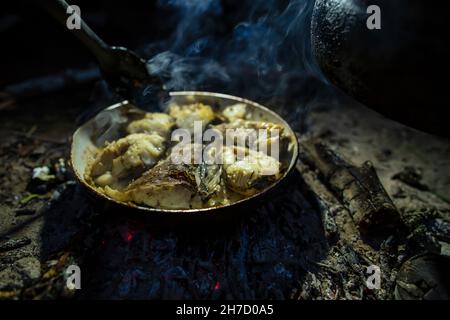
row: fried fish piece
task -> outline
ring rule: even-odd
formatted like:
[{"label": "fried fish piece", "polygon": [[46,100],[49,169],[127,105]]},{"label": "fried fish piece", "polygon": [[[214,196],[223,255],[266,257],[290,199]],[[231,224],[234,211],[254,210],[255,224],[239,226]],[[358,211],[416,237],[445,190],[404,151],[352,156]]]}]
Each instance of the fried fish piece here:
[{"label": "fried fish piece", "polygon": [[[193,156],[194,152],[201,152],[203,147],[201,144],[181,144],[172,149],[168,157],[146,172],[127,187],[126,192],[131,201],[153,207],[157,207],[173,209],[188,208],[201,208],[213,195],[218,194],[223,186],[222,175],[222,166],[217,164],[209,164],[203,163],[197,164],[193,162]],[[182,156],[183,152],[187,156]]]},{"label": "fried fish piece", "polygon": [[203,199],[207,199],[215,192],[219,191],[222,174],[222,166],[214,163],[210,164],[205,163],[205,160],[203,156],[204,147],[202,144],[192,143],[180,143],[173,147],[167,160],[174,164],[184,164],[190,175],[194,177],[198,192]]},{"label": "fried fish piece", "polygon": [[[249,196],[255,194],[267,185],[277,180],[280,175],[280,169],[281,163],[274,158],[269,156],[264,153],[241,147],[224,147],[220,150],[210,149],[210,155],[216,159],[220,158],[220,160],[223,164],[226,186],[232,190],[242,195]],[[216,152],[223,152],[217,156]]]},{"label": "fried fish piece", "polygon": [[229,121],[231,122],[238,119],[244,119],[246,115],[246,108],[247,108],[246,104],[242,103],[237,103],[227,107],[222,111],[222,115]]},{"label": "fried fish piece", "polygon": [[139,178],[130,184],[126,190],[129,199],[136,203],[158,208],[175,209],[202,208],[202,202],[200,198],[197,194],[197,189],[195,179],[190,173],[186,165],[173,164],[169,161],[165,161],[146,172]]},{"label": "fried fish piece", "polygon": [[194,170],[194,175],[197,188],[199,194],[203,200],[207,200],[214,194],[220,192],[223,187],[222,184],[222,173],[223,169],[222,165],[216,164],[209,164],[203,163],[196,166]]},{"label": "fried fish piece", "polygon": [[288,139],[289,136],[282,125],[276,124],[271,122],[237,119],[227,123],[223,123],[213,126],[212,128],[222,135],[223,140],[231,140],[233,145],[240,147],[246,147],[256,151],[257,150],[264,152],[272,149],[272,145],[279,148],[291,139]]},{"label": "fried fish piece", "polygon": [[194,103],[187,105],[182,105],[172,104],[169,109],[169,114],[176,119],[176,124],[179,128],[186,129],[192,134],[194,131],[194,123],[197,121],[201,122],[202,130],[215,118],[215,114],[210,106],[200,103]]},{"label": "fried fish piece", "polygon": [[228,129],[245,129],[262,130],[266,130],[270,133],[274,135],[279,135],[280,137],[284,137],[288,134],[286,134],[283,126],[281,125],[270,122],[262,121],[246,120],[238,118],[228,123],[222,123],[213,127],[223,133]]},{"label": "fried fish piece", "polygon": [[92,165],[89,175],[94,181],[99,186],[111,185],[119,179],[129,175],[138,174],[156,163],[165,150],[164,144],[165,139],[157,134],[150,134],[137,133],[131,134],[125,137],[107,144],[105,148],[98,154]]},{"label": "fried fish piece", "polygon": [[203,145],[198,143],[190,143],[180,142],[173,147],[170,152],[168,159],[174,164],[184,164],[188,165],[193,164],[198,164],[202,163]]},{"label": "fried fish piece", "polygon": [[171,128],[176,124],[173,118],[167,114],[163,113],[146,113],[142,119],[135,120],[129,123],[126,129],[129,134],[138,133],[157,134],[163,137],[167,137],[170,132]]}]

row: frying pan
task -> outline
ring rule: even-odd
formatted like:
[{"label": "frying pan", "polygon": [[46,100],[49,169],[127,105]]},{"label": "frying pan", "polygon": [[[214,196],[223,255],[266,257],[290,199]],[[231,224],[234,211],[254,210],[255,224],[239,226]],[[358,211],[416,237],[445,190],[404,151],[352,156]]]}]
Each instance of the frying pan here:
[{"label": "frying pan", "polygon": [[118,201],[100,192],[87,182],[84,176],[87,165],[95,156],[106,140],[118,139],[122,128],[126,126],[132,116],[144,112],[126,100],[108,107],[77,129],[73,136],[71,148],[71,164],[77,180],[90,191],[95,198],[114,203],[122,207],[145,213],[173,215],[195,215],[228,211],[260,197],[276,187],[285,179],[295,166],[298,155],[298,142],[294,131],[280,116],[271,110],[259,104],[249,100],[229,95],[218,93],[190,91],[170,92],[170,101],[182,105],[195,101],[210,105],[216,113],[228,106],[238,103],[244,103],[247,107],[247,113],[251,115],[250,120],[271,122],[282,126],[290,138],[290,148],[281,148],[279,160],[283,169],[281,178],[254,195],[230,204],[213,207],[194,209],[165,209],[142,206],[132,203]]},{"label": "frying pan", "polygon": [[[88,189],[94,197],[104,200],[108,203],[114,203],[120,207],[142,212],[157,214],[197,214],[224,211],[230,207],[234,208],[261,196],[279,184],[294,167],[298,156],[298,143],[295,133],[283,119],[271,110],[256,103],[245,99],[224,94],[205,92],[172,92],[169,97],[180,106],[194,101],[204,103],[213,107],[215,112],[219,112],[229,105],[244,102],[247,106],[247,113],[252,115],[250,120],[271,122],[283,126],[291,141],[289,150],[280,150],[280,160],[283,169],[281,178],[254,195],[227,205],[197,209],[166,209],[141,206],[128,202],[122,202],[107,196],[97,190],[87,182],[84,176],[88,162],[93,160],[97,153],[107,140],[111,141],[120,138],[121,128],[131,121],[130,116],[146,112],[126,100],[108,107],[77,129],[73,136],[71,148],[71,164],[77,180]],[[113,47],[108,45],[94,33],[94,31],[79,17],[80,23],[80,29],[69,29],[90,51],[96,57],[104,78],[112,88],[122,95],[133,96],[133,92],[141,89],[145,86],[151,85],[158,88],[155,93],[158,102],[166,100],[167,92],[163,89],[159,78],[151,74],[147,68],[144,60],[130,50],[122,47]],[[69,5],[63,0],[40,0],[40,2],[53,17],[65,26]]]}]

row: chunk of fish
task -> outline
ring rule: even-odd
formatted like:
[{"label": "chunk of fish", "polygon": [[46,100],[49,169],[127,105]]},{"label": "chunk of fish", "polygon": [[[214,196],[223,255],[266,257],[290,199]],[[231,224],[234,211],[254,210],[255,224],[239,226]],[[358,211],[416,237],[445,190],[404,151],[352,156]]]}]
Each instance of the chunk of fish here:
[{"label": "chunk of fish", "polygon": [[176,165],[166,161],[143,173],[143,175],[128,186],[126,193],[133,202],[153,207],[170,209],[193,208],[202,208],[202,202],[199,196],[197,196],[197,190],[194,177],[190,175],[189,171],[185,165]]},{"label": "chunk of fish", "polygon": [[274,158],[269,156],[264,153],[241,147],[224,147],[220,150],[214,149],[209,150],[210,156],[220,160],[223,165],[226,186],[237,193],[248,196],[255,194],[267,185],[279,178],[281,163]]},{"label": "chunk of fish", "polygon": [[126,129],[129,134],[140,133],[153,134],[157,134],[163,137],[167,137],[175,123],[174,119],[170,116],[164,113],[146,113],[144,118],[133,121],[129,123]]},{"label": "chunk of fish", "polygon": [[247,108],[246,104],[242,103],[238,103],[229,106],[225,108],[222,112],[222,114],[227,120],[231,122],[238,119],[244,119],[246,114],[246,108]]},{"label": "chunk of fish", "polygon": [[194,131],[194,123],[197,121],[201,122],[202,130],[215,118],[215,114],[210,106],[200,103],[192,103],[194,104],[184,105],[180,106],[176,104],[171,104],[169,111],[170,116],[175,117],[176,124],[179,128],[186,129],[192,134]]},{"label": "chunk of fish", "polygon": [[165,150],[164,144],[165,139],[157,134],[150,134],[137,133],[131,134],[125,137],[110,143],[98,154],[91,168],[90,175],[96,184],[100,186],[111,185],[118,179],[125,177],[131,173],[135,174],[140,173],[154,165]]}]

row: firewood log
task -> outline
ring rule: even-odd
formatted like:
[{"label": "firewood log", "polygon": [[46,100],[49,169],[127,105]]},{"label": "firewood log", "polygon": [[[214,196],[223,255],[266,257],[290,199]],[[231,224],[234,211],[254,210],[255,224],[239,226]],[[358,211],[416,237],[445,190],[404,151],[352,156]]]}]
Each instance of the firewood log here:
[{"label": "firewood log", "polygon": [[301,160],[318,171],[319,176],[341,202],[347,207],[360,231],[364,233],[388,231],[399,226],[400,222],[400,216],[398,211],[380,181],[372,164],[368,161],[358,167],[348,162],[321,142],[309,139],[300,141],[301,150],[300,155]]}]

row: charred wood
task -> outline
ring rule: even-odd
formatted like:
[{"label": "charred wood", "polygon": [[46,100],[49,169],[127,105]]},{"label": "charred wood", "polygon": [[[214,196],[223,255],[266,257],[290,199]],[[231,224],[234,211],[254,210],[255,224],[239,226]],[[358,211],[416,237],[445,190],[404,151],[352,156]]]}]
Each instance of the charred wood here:
[{"label": "charred wood", "polygon": [[397,209],[390,198],[380,181],[373,166],[370,162],[366,162],[361,166],[356,166],[348,162],[333,151],[324,144],[313,140],[304,140],[300,142],[301,148],[301,159],[306,163],[318,171],[320,177],[330,189],[333,193],[345,206],[350,212],[355,223],[362,233],[380,232],[384,232],[398,227],[400,223],[400,216]]}]

